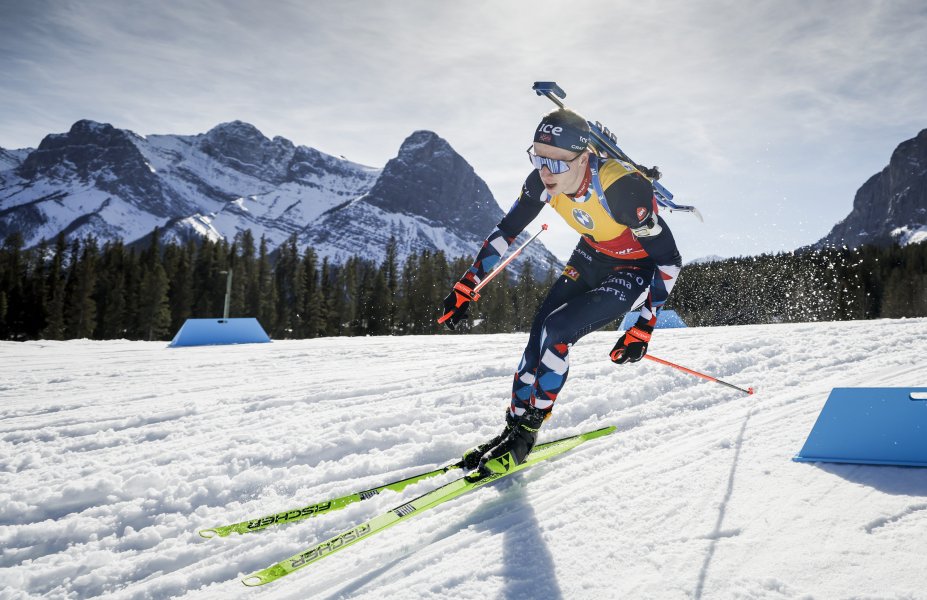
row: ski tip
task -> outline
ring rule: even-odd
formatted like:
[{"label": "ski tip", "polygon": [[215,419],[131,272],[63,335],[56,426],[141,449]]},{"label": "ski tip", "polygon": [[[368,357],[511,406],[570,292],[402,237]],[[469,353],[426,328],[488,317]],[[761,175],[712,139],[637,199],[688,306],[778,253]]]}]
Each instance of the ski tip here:
[{"label": "ski tip", "polygon": [[215,529],[205,529],[198,532],[200,536],[206,539],[211,539],[218,536],[219,532]]},{"label": "ski tip", "polygon": [[604,436],[613,433],[617,430],[617,426],[612,425],[605,427],[592,431],[587,435],[592,438]]},{"label": "ski tip", "polygon": [[244,585],[248,587],[256,587],[267,583],[264,578],[259,575],[249,575],[241,580]]}]

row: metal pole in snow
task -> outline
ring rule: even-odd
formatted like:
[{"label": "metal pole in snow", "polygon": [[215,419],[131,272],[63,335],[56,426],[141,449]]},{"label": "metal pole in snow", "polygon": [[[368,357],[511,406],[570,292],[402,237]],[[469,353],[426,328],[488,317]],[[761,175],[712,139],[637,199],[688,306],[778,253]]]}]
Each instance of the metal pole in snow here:
[{"label": "metal pole in snow", "polygon": [[224,304],[223,321],[229,321],[230,303],[230,299],[232,283],[233,272],[230,268],[228,271],[220,271],[220,274],[227,274],[227,286]]},{"label": "metal pole in snow", "polygon": [[672,367],[692,375],[738,390],[749,395],[756,393],[753,387],[745,389],[716,378],[693,370],[656,357],[649,354],[645,354],[644,358]]}]

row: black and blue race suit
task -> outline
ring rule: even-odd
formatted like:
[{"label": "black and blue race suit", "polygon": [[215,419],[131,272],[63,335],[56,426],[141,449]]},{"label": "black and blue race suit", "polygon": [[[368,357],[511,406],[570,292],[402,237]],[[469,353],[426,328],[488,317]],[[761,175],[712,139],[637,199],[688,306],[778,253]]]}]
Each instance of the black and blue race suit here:
[{"label": "black and blue race suit", "polygon": [[496,266],[511,244],[546,205],[550,205],[582,236],[562,273],[551,288],[534,317],[529,339],[514,378],[510,411],[516,416],[523,414],[527,405],[550,411],[568,375],[570,347],[582,337],[640,306],[640,317],[653,325],[681,270],[682,259],[670,229],[659,215],[651,182],[632,165],[613,159],[598,159],[593,156],[580,189],[575,195],[560,194],[550,197],[536,169],[527,177],[519,198],[485,241],[474,263],[464,277],[476,284]]}]

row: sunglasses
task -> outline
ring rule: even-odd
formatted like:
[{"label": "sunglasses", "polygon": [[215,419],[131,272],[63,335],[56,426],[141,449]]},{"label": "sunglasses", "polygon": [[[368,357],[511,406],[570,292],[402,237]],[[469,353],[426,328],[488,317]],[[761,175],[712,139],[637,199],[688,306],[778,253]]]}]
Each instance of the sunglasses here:
[{"label": "sunglasses", "polygon": [[540,156],[534,153],[533,146],[529,146],[527,153],[531,163],[539,172],[545,165],[552,175],[560,174],[570,170],[570,163],[574,161],[585,153],[581,152],[576,156],[568,160],[562,160],[545,157]]}]

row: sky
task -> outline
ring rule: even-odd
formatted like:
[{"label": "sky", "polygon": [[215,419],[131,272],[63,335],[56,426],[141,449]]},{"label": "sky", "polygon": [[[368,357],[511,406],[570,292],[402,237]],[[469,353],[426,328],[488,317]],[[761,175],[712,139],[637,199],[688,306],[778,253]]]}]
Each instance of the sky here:
[{"label": "sky", "polygon": [[[533,81],[556,81],[567,92],[566,105],[617,133],[619,145],[637,162],[662,167],[662,181],[681,204],[697,205],[705,222],[683,212],[666,216],[685,260],[786,251],[817,241],[850,212],[856,189],[887,165],[895,146],[927,127],[927,4],[922,0],[629,2],[625,0],[469,2],[401,1],[234,1],[0,0],[0,148],[36,147],[47,133],[67,131],[78,119],[89,118],[143,134],[196,134],[236,118],[253,124],[269,137],[278,136],[371,166],[383,167],[411,132],[428,128],[448,140],[487,183],[503,210],[511,206],[531,168],[524,154],[540,116],[554,105],[531,90]],[[561,258],[567,258],[578,237],[550,210],[528,228],[534,232],[545,221],[552,226],[540,239]]]}]

